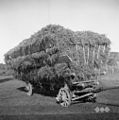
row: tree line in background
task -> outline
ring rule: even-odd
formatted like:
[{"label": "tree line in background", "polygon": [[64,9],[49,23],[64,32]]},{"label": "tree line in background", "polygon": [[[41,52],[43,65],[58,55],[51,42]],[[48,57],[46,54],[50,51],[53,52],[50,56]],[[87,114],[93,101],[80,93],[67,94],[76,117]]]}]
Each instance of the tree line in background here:
[{"label": "tree line in background", "polygon": [[[75,73],[77,77],[77,80],[83,80],[92,79],[98,72],[100,70],[105,66],[106,66],[109,54],[110,48],[110,41],[104,34],[100,34],[89,31],[79,31],[75,32],[65,28],[59,25],[48,25],[30,37],[30,38],[23,41],[16,47],[12,49],[5,54],[5,60],[6,64],[10,66],[10,68],[14,70],[14,73],[15,77],[21,80],[30,82],[34,84],[38,83],[45,87],[55,89],[59,84],[69,80],[69,77],[71,73]],[[59,61],[59,60],[61,56],[67,56],[70,60],[72,62],[67,62],[67,60]]]}]

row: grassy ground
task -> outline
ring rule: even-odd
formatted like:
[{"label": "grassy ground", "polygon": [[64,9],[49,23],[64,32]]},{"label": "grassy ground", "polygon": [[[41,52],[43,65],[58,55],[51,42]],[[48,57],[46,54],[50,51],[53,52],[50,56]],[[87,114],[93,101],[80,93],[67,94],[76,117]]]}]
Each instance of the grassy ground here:
[{"label": "grassy ground", "polygon": [[[26,95],[26,94],[22,89],[25,85],[25,83],[17,80],[8,80],[8,81],[0,83],[0,120],[5,119],[9,119],[14,120],[19,119],[17,120],[26,119],[46,119],[55,119],[59,120],[64,119],[68,119],[95,120],[118,119],[119,119],[119,88],[107,90],[99,93],[98,94],[96,103],[83,103],[73,104],[68,108],[63,108],[57,104],[54,97],[45,96],[38,94],[35,93],[34,95],[30,97]],[[109,75],[102,77],[102,80],[100,80],[100,84],[105,88],[114,87],[119,85],[119,75],[117,74],[112,74],[114,75]],[[95,108],[97,107],[102,108],[109,107],[110,111],[108,112],[109,113],[103,112],[96,113]]]}]

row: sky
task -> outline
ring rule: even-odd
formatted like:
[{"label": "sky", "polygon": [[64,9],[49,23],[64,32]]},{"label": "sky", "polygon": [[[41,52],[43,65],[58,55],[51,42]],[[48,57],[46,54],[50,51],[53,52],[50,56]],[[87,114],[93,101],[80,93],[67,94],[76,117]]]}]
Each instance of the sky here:
[{"label": "sky", "polygon": [[42,28],[49,24],[57,24],[65,27],[70,29],[74,31],[81,31],[88,30],[102,34],[105,34],[111,41],[111,51],[114,51],[119,52],[118,42],[119,28],[119,0],[0,0],[0,63],[4,63],[4,54],[12,48],[16,46],[23,40],[28,38]]}]

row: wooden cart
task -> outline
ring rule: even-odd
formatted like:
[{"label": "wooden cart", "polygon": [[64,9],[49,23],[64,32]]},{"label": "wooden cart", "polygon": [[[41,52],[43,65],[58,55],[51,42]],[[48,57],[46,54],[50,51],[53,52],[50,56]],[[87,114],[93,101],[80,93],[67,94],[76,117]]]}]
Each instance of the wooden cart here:
[{"label": "wooden cart", "polygon": [[72,88],[74,89],[70,90],[69,86],[66,84],[60,89],[56,98],[56,102],[60,104],[60,105],[64,107],[68,107],[71,103],[78,102],[95,102],[96,100],[96,95],[95,91],[97,87],[99,84],[100,83],[96,80],[90,80],[86,81],[78,82],[73,82],[72,84]]},{"label": "wooden cart", "polygon": [[[56,102],[60,104],[61,106],[66,107],[67,107],[73,102],[81,101],[82,103],[82,101],[85,102],[90,101],[95,102],[96,97],[96,93],[94,92],[96,88],[99,84],[100,83],[96,80],[86,80],[88,81],[73,82],[71,83],[71,87],[66,83],[62,85],[65,87],[60,88],[60,89],[56,98]],[[66,55],[65,55],[63,56],[62,56],[59,58],[58,63],[62,63],[63,62],[67,63],[71,63],[72,61],[70,57]],[[35,87],[37,86],[30,83],[26,83],[27,94],[30,96],[33,94],[33,87]],[[74,78],[72,79],[75,79],[76,76],[75,74],[76,73],[72,74],[71,73],[71,78],[72,76],[73,75]]]}]

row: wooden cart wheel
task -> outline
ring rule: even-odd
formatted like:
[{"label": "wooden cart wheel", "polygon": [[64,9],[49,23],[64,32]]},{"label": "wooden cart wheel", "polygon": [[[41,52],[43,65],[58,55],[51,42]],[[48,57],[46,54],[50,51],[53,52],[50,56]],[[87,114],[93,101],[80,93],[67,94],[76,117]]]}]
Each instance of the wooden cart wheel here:
[{"label": "wooden cart wheel", "polygon": [[29,96],[32,96],[33,94],[33,88],[31,83],[28,83],[26,87],[27,91],[27,95]]},{"label": "wooden cart wheel", "polygon": [[59,92],[57,97],[56,98],[57,102],[59,102],[61,106],[66,107],[68,107],[71,103],[71,98],[70,91],[65,87],[63,88],[61,88]]}]

